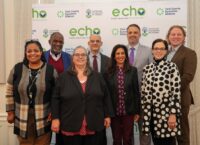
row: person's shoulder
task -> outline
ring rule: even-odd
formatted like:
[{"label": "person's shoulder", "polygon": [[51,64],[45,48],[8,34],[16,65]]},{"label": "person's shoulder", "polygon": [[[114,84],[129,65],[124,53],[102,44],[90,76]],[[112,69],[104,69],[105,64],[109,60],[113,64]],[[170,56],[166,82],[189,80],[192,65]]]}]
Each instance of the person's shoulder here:
[{"label": "person's shoulder", "polygon": [[190,48],[183,45],[182,47],[181,45],[180,49],[183,49],[181,50],[186,52],[184,53],[197,53],[192,49]]},{"label": "person's shoulder", "polygon": [[106,59],[110,59],[107,55],[100,53],[101,57],[105,58]]},{"label": "person's shoulder", "polygon": [[64,51],[60,52],[62,53],[62,55],[70,56],[70,54]]},{"label": "person's shoulder", "polygon": [[143,44],[139,44],[139,46],[137,47],[144,49],[150,50],[150,47],[147,46]]}]

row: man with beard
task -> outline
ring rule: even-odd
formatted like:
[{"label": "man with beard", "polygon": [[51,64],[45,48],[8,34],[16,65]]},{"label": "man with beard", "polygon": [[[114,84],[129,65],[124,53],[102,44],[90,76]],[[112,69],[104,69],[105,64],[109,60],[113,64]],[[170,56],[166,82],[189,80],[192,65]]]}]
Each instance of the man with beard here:
[{"label": "man with beard", "polygon": [[[58,73],[59,74],[63,72],[68,69],[68,68],[71,64],[71,59],[69,54],[63,51],[62,50],[64,42],[64,38],[62,34],[59,32],[55,32],[51,34],[49,41],[49,43],[51,47],[51,49],[45,52],[45,56],[47,63],[48,63],[54,66]],[[63,145],[62,136],[59,132],[57,135],[56,133],[56,145]]]},{"label": "man with beard", "polygon": [[[140,89],[141,83],[142,73],[144,66],[152,62],[153,61],[151,51],[147,46],[140,44],[139,40],[141,36],[141,32],[140,27],[136,24],[130,24],[127,28],[127,34],[128,44],[127,46],[129,54],[129,60],[131,65],[136,67],[138,72],[138,77],[139,87]],[[137,115],[133,117],[135,122],[138,122],[139,126],[140,134],[140,145],[151,145],[151,136],[146,136],[142,134],[141,129],[142,125],[142,121],[138,115]],[[141,116],[143,111],[141,109]],[[133,139],[133,143],[134,145],[134,141]]]}]

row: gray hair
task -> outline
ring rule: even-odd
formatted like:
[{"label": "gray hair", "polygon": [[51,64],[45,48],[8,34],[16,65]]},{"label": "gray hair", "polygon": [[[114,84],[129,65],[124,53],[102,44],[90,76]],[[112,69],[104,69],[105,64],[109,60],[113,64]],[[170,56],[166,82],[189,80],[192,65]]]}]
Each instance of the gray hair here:
[{"label": "gray hair", "polygon": [[[84,69],[84,75],[88,76],[89,75],[91,74],[92,70],[90,66],[89,56],[88,52],[86,48],[80,45],[76,47],[75,47],[72,54],[72,60],[77,49],[81,49],[80,48],[84,50],[87,58],[85,59],[87,59],[85,71]],[[73,60],[71,61],[72,63],[72,70],[76,75],[77,73],[77,72],[75,68],[75,66],[73,62]]]}]

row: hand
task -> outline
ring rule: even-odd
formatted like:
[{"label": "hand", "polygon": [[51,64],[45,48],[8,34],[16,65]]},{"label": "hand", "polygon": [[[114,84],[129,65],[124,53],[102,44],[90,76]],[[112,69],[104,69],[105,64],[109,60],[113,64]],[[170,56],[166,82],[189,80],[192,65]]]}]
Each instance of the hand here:
[{"label": "hand", "polygon": [[175,114],[171,114],[168,119],[168,125],[170,129],[174,129],[176,126],[176,115]]},{"label": "hand", "polygon": [[110,117],[106,117],[104,120],[104,126],[107,128],[109,128],[111,123],[111,121]]},{"label": "hand", "polygon": [[60,129],[60,120],[58,119],[54,119],[53,121],[52,119],[51,129],[53,132],[58,133]]},{"label": "hand", "polygon": [[11,112],[7,112],[7,122],[11,124],[15,122],[14,121],[15,115],[13,111],[9,111]]},{"label": "hand", "polygon": [[134,122],[138,122],[140,117],[137,113],[135,116],[134,114]]}]

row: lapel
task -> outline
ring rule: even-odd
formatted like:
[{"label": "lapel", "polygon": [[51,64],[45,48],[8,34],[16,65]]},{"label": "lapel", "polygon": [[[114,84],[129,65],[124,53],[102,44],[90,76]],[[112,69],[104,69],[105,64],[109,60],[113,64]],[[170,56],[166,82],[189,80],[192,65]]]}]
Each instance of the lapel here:
[{"label": "lapel", "polygon": [[[72,78],[73,82],[77,88],[77,91],[82,95],[80,96],[84,97],[84,93],[83,93],[81,85],[76,75],[72,75]],[[87,84],[86,85],[87,87]]]},{"label": "lapel", "polygon": [[101,73],[104,72],[105,65],[105,61],[104,56],[100,53],[101,60],[100,64],[101,63],[100,65],[101,69]]},{"label": "lapel", "polygon": [[172,62],[177,62],[177,61],[180,57],[180,55],[181,57],[184,50],[184,46],[182,46],[184,45],[180,46],[178,50],[175,54],[172,59]]},{"label": "lapel", "polygon": [[139,47],[141,47],[139,43],[137,50],[136,57],[135,55],[134,65],[132,66],[137,66],[137,63],[140,62],[139,59],[141,57],[142,53],[142,49]]}]

